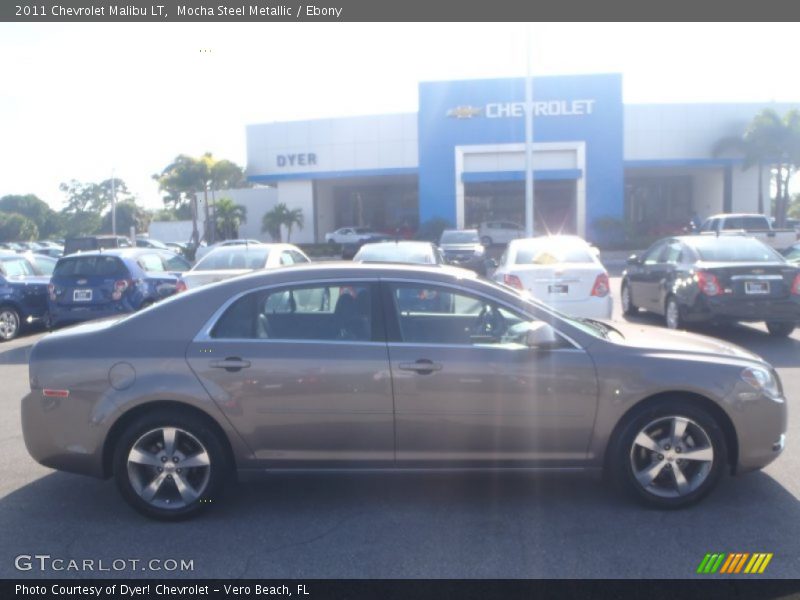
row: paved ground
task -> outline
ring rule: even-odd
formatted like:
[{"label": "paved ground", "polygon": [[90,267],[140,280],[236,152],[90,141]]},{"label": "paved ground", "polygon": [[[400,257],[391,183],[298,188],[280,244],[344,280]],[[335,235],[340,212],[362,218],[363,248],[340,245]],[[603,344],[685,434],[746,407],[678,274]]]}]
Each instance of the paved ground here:
[{"label": "paved ground", "polygon": [[[800,569],[800,473],[800,414],[791,409],[788,450],[764,472],[727,480],[699,507],[677,512],[645,510],[618,497],[597,481],[578,476],[484,475],[454,476],[419,475],[275,476],[261,483],[235,486],[224,503],[199,520],[177,524],[156,524],[136,515],[121,502],[112,483],[53,472],[36,464],[25,452],[19,425],[19,399],[27,390],[26,354],[37,336],[31,336],[0,346],[0,577],[43,576],[38,572],[19,573],[13,566],[18,554],[49,554],[54,557],[98,560],[167,558],[194,560],[194,577],[320,578],[389,577],[691,577],[705,552],[774,552],[767,574],[776,577],[796,577]],[[777,366],[791,400],[800,393],[800,334],[789,340],[771,340],[759,326],[710,332],[762,354]],[[155,575],[126,569],[124,576]],[[642,323],[658,320],[640,316]]]}]

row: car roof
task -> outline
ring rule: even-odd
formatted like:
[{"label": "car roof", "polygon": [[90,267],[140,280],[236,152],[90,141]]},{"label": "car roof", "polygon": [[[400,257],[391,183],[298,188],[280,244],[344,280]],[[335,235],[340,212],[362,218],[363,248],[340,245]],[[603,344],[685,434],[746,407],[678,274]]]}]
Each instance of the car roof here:
[{"label": "car roof", "polygon": [[520,238],[512,240],[509,244],[516,246],[523,245],[533,242],[543,242],[547,240],[558,243],[567,242],[573,242],[582,245],[590,246],[591,244],[579,236],[575,235],[559,234],[558,235],[544,236],[537,236],[529,238]]},{"label": "car roof", "polygon": [[264,279],[279,279],[289,281],[300,281],[316,279],[351,277],[357,278],[366,277],[398,277],[425,278],[435,275],[449,275],[455,279],[477,280],[478,276],[474,271],[447,265],[424,265],[404,263],[391,263],[338,261],[302,263],[271,270],[262,270],[237,277],[236,280],[249,279],[255,280]]},{"label": "car roof", "polygon": [[462,232],[477,233],[478,231],[477,229],[473,228],[467,228],[463,229],[446,229],[441,232],[444,233],[450,233],[457,232],[461,233]]},{"label": "car roof", "polygon": [[81,257],[104,256],[116,256],[120,258],[136,258],[142,255],[168,251],[164,249],[156,248],[149,248],[132,247],[128,248],[112,248],[79,252],[63,256],[62,259],[68,259]]}]

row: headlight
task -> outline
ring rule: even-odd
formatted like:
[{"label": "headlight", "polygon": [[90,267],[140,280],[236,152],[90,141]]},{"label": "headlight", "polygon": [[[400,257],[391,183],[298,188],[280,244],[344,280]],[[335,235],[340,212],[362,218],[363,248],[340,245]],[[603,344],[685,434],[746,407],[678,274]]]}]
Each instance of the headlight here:
[{"label": "headlight", "polygon": [[781,387],[776,376],[769,370],[763,368],[749,367],[742,370],[740,375],[742,380],[754,388],[762,392],[771,398],[778,399],[782,397]]}]

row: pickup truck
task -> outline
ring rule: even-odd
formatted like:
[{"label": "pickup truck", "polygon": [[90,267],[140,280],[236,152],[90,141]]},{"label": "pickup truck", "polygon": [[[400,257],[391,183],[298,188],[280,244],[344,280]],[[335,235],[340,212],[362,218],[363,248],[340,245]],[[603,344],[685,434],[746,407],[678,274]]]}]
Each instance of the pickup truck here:
[{"label": "pickup truck", "polygon": [[744,232],[748,235],[756,238],[775,249],[781,251],[793,245],[798,239],[799,233],[793,229],[773,229],[771,222],[766,216],[759,214],[720,214],[709,217],[702,225],[699,230],[700,234]]}]

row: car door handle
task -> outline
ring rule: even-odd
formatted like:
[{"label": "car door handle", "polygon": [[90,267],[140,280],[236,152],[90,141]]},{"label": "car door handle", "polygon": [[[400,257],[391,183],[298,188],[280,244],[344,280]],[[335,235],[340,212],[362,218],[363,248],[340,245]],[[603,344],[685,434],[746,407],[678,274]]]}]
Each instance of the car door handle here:
[{"label": "car door handle", "polygon": [[229,372],[236,372],[244,368],[247,368],[251,366],[250,361],[244,360],[238,357],[228,357],[222,360],[215,360],[210,362],[210,367],[224,369]]},{"label": "car door handle", "polygon": [[430,374],[436,371],[442,370],[442,365],[426,359],[420,359],[413,363],[399,363],[399,370],[413,371],[419,374]]}]

